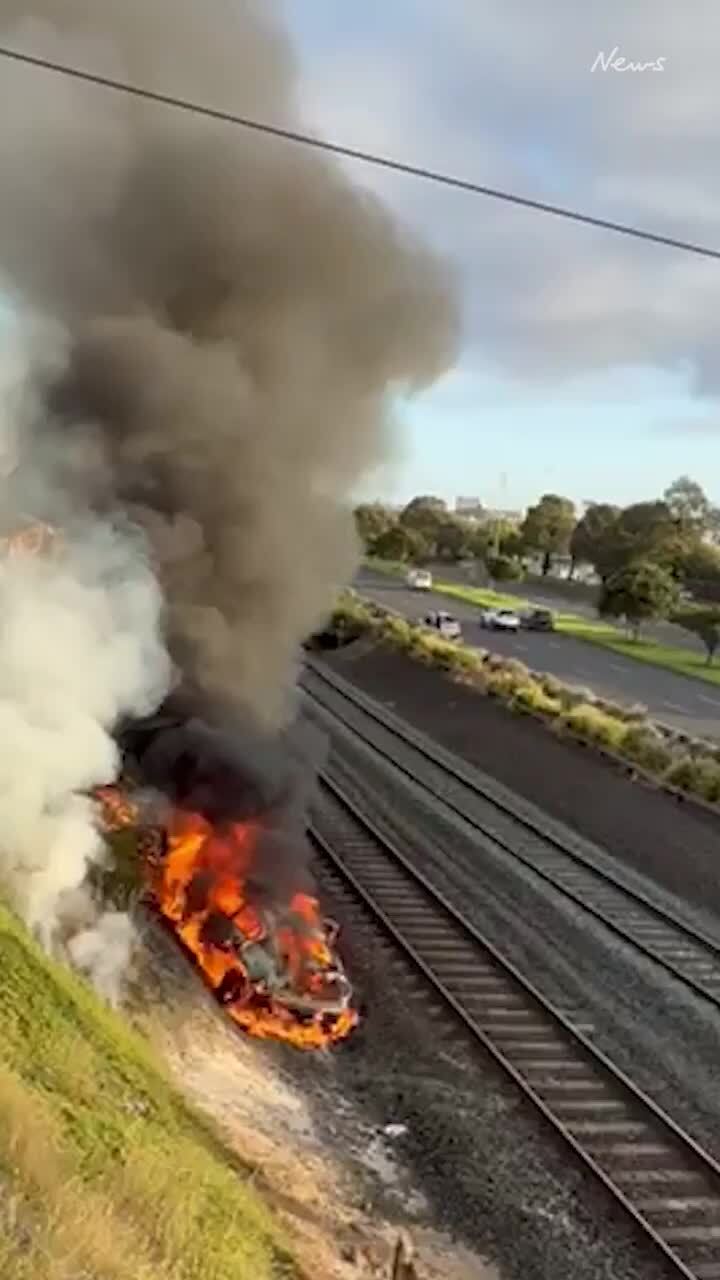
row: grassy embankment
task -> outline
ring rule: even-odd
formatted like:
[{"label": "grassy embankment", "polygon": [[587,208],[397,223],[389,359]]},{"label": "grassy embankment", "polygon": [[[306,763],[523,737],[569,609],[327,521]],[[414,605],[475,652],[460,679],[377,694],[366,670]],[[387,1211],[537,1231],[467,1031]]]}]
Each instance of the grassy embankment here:
[{"label": "grassy embankment", "polygon": [[288,1280],[298,1274],[277,1227],[252,1186],[252,1173],[226,1148],[209,1123],[195,1114],[173,1088],[149,1047],[124,1020],[102,1005],[78,977],[47,959],[13,915],[0,905],[0,1275],[6,1280]]},{"label": "grassy embankment", "polygon": [[[670,670],[678,674],[701,680],[720,686],[720,667],[708,666],[704,655],[700,652],[658,643],[648,639],[633,640],[621,630],[604,622],[580,617],[571,613],[559,612],[554,616],[557,631],[634,659]],[[444,581],[434,578],[434,590],[444,595],[478,606],[519,609],[530,607],[529,602],[516,596]],[[407,566],[391,561],[368,560],[368,567],[393,575],[407,573]]]},{"label": "grassy embankment", "polygon": [[668,785],[712,803],[720,802],[720,749],[680,734],[669,737],[649,721],[645,707],[625,708],[587,692],[569,688],[552,676],[531,671],[518,660],[463,647],[384,611],[348,593],[337,602],[333,617],[333,628],[343,643],[365,635],[488,696],[499,699],[514,712],[535,715],[556,732],[610,752]]}]

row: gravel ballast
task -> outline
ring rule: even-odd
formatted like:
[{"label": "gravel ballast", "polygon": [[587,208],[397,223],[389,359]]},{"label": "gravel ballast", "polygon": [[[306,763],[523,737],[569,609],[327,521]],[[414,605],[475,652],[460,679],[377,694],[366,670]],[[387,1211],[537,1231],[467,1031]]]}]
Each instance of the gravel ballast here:
[{"label": "gravel ballast", "polygon": [[[332,1055],[332,1078],[341,1095],[359,1106],[370,1123],[404,1127],[392,1144],[398,1160],[410,1169],[437,1226],[496,1260],[502,1280],[658,1280],[671,1273],[636,1236],[631,1224],[590,1174],[583,1171],[534,1110],[486,1055],[470,1046],[455,1020],[381,939],[362,911],[320,870],[323,901],[343,926],[343,952],[367,1011],[356,1040]],[[303,1061],[296,1067],[307,1080],[316,1073],[312,1062]],[[327,1101],[315,1095],[318,1107],[327,1114]]]},{"label": "gravel ballast", "polygon": [[[420,1278],[476,1280],[670,1280],[670,1275],[590,1176],[566,1158],[568,1154],[488,1059],[471,1051],[455,1022],[378,936],[364,915],[319,867],[319,881],[324,904],[343,924],[343,952],[367,1011],[358,1034],[327,1055],[303,1055],[282,1045],[246,1040],[210,999],[196,971],[165,932],[145,923],[145,950],[136,996],[164,1051],[170,1050],[180,1085],[232,1136],[234,1129],[242,1158],[258,1162],[258,1186],[281,1209],[289,1209],[293,1231],[306,1224],[325,1235],[340,1257],[352,1258],[356,1222],[367,1238],[373,1224],[403,1226],[420,1245]],[[425,1268],[422,1242],[429,1231],[448,1239],[448,1261],[463,1244],[478,1262],[450,1272]],[[315,1280],[388,1280],[389,1263],[375,1268],[359,1261],[305,1272]],[[331,1163],[336,1169],[338,1203],[328,1213],[328,1191],[319,1180]],[[308,1199],[315,1168],[319,1176],[316,1200]],[[291,1175],[304,1183],[299,1189],[280,1166],[287,1157]]]},{"label": "gravel ballast", "polygon": [[373,760],[371,754],[346,742],[333,750],[332,773],[379,828],[397,844],[463,915],[561,1011],[702,1144],[720,1158],[720,1105],[716,1085],[716,1066],[720,1052],[720,1018],[717,1011],[658,965],[646,959],[502,849],[478,838],[475,832],[437,804],[424,801],[420,791]]}]

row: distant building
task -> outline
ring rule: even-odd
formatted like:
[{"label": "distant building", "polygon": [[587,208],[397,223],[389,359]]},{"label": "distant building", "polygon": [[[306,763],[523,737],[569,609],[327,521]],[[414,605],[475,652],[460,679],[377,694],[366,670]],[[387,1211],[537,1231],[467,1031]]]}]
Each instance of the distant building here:
[{"label": "distant building", "polygon": [[477,496],[466,497],[458,496],[455,501],[455,512],[458,516],[480,518],[483,513],[483,505],[480,498]]},{"label": "distant building", "polygon": [[[601,580],[591,564],[580,561],[573,562],[572,557],[558,553],[552,556],[550,568],[546,576],[548,580],[564,581],[571,580],[588,585],[597,585]],[[527,557],[525,561],[526,571],[533,576],[542,576],[544,557],[538,553]]]},{"label": "distant building", "polygon": [[499,522],[514,527],[518,527],[523,522],[524,516],[524,512],[515,510],[505,509],[485,509],[483,513],[483,519],[494,522]]}]

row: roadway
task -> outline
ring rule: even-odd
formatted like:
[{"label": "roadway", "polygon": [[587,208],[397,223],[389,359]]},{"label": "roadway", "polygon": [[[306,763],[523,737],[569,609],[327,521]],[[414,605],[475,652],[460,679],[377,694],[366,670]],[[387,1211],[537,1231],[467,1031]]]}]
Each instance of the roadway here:
[{"label": "roadway", "polygon": [[[497,584],[497,590],[506,595],[510,595],[539,607],[546,607],[557,613],[566,613],[593,620],[597,620],[597,612],[594,604],[582,597],[567,595],[553,589],[553,579],[549,577],[545,583],[536,579],[518,583],[506,582]],[[698,637],[669,621],[659,621],[643,625],[643,636],[669,646],[687,649],[704,657],[705,649]],[[469,577],[454,565],[444,565],[433,570],[437,578],[463,585],[476,585]]]},{"label": "roadway", "polygon": [[530,668],[551,674],[567,684],[589,689],[601,696],[619,703],[644,705],[652,718],[698,737],[720,739],[720,688],[637,661],[562,634],[524,632],[514,635],[484,630],[478,623],[478,607],[431,592],[414,592],[406,588],[402,581],[364,569],[357,576],[354,585],[362,594],[414,621],[420,620],[430,609],[445,609],[461,621],[465,645],[486,649],[521,660]]}]

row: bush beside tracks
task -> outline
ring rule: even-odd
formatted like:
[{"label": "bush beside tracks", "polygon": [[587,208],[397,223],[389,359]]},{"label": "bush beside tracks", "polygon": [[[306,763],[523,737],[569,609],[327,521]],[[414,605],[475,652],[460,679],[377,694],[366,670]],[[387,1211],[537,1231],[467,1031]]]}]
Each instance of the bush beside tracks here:
[{"label": "bush beside tracks", "polygon": [[653,723],[642,706],[624,707],[586,691],[569,688],[550,675],[534,672],[517,660],[478,650],[471,650],[436,635],[421,625],[415,625],[350,591],[340,597],[333,613],[330,631],[341,644],[365,635],[490,697],[497,698],[515,712],[535,715],[559,734],[595,747],[666,787],[715,805],[720,803],[720,749],[707,742]]}]

